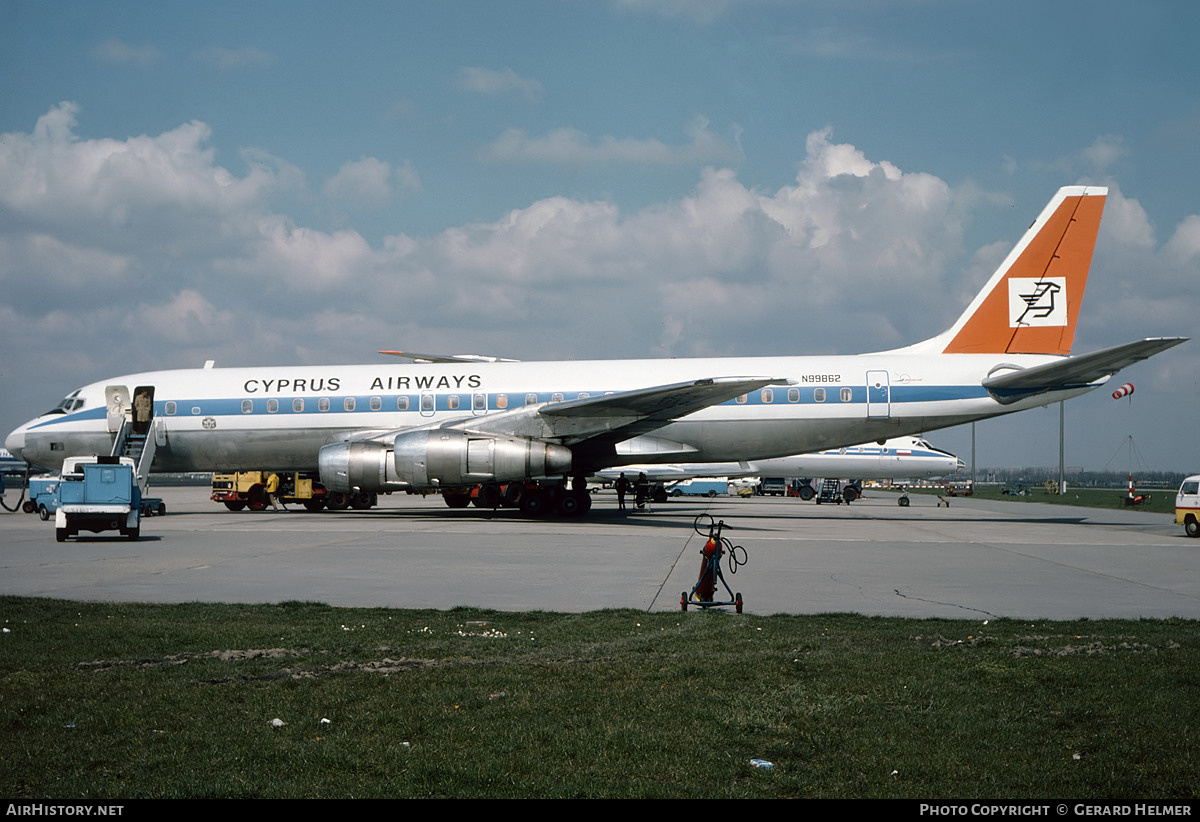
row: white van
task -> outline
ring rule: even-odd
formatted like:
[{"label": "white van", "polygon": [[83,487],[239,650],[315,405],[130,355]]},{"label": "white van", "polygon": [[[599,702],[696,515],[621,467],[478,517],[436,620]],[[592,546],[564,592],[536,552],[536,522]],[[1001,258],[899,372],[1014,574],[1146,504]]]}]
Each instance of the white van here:
[{"label": "white van", "polygon": [[1176,523],[1184,526],[1186,534],[1190,537],[1200,537],[1200,474],[1186,478],[1181,485],[1176,497]]}]

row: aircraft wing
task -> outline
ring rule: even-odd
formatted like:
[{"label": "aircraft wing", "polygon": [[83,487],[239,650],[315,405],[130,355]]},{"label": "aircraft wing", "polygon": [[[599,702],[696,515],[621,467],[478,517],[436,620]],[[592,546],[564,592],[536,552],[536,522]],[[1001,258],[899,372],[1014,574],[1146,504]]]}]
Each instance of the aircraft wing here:
[{"label": "aircraft wing", "polygon": [[467,354],[460,354],[450,355],[407,352],[396,350],[382,350],[377,353],[407,358],[418,363],[482,363],[505,362],[518,362],[518,360],[487,355]]},{"label": "aircraft wing", "polygon": [[1068,357],[1056,362],[1010,372],[983,380],[982,386],[999,402],[1007,404],[1029,396],[1059,388],[1079,387],[1106,379],[1125,367],[1186,341],[1187,337],[1163,337],[1140,340],[1086,354]]},{"label": "aircraft wing", "polygon": [[437,427],[443,427],[556,441],[564,445],[596,445],[611,444],[640,435],[664,426],[676,419],[766,386],[788,384],[789,380],[773,377],[718,377],[529,406],[507,411],[449,421]]}]

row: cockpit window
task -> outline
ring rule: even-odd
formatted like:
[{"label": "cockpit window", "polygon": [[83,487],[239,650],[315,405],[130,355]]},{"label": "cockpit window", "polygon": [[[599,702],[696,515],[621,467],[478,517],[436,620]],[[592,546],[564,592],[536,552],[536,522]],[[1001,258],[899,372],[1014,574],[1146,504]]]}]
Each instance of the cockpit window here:
[{"label": "cockpit window", "polygon": [[65,398],[53,409],[46,413],[65,414],[76,411],[84,406],[84,400],[78,397],[78,390]]}]

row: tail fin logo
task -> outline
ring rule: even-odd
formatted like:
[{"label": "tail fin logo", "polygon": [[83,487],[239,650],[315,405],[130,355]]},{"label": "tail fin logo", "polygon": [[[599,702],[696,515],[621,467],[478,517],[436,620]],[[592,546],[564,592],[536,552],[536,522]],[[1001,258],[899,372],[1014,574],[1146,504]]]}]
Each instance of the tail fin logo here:
[{"label": "tail fin logo", "polygon": [[1010,328],[1040,326],[1054,326],[1063,327],[1068,324],[1067,308],[1066,278],[1062,277],[1040,279],[1022,278],[1009,278],[1009,300]]},{"label": "tail fin logo", "polygon": [[1030,354],[1069,356],[1107,192],[1107,188],[1075,186],[1060,189],[951,329],[935,339],[945,353]]}]

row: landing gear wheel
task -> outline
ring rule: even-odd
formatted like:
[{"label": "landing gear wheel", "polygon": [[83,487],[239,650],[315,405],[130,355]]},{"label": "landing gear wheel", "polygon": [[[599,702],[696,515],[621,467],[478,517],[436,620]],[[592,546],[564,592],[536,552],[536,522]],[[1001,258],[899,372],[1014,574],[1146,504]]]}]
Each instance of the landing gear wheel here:
[{"label": "landing gear wheel", "polygon": [[525,489],[523,484],[519,482],[511,482],[504,486],[501,501],[504,506],[509,507],[519,507]]},{"label": "landing gear wheel", "polygon": [[547,506],[547,498],[545,493],[541,489],[531,488],[527,488],[523,493],[520,500],[520,509],[523,515],[534,517],[538,517],[545,514]]},{"label": "landing gear wheel", "polygon": [[496,508],[499,504],[501,495],[499,485],[492,483],[485,483],[479,487],[478,491],[474,500],[475,507],[485,509],[491,509]]},{"label": "landing gear wheel", "polygon": [[446,503],[450,508],[457,509],[465,508],[469,506],[471,502],[470,493],[447,493],[443,492],[443,497]]},{"label": "landing gear wheel", "polygon": [[843,497],[846,503],[849,504],[859,498],[859,492],[853,486],[849,486],[843,490]]},{"label": "landing gear wheel", "polygon": [[579,495],[575,492],[569,492],[563,494],[559,500],[559,511],[562,515],[570,517],[576,517],[581,515],[582,511],[582,503]]},{"label": "landing gear wheel", "polygon": [[898,505],[901,507],[909,507],[910,503],[910,499],[906,494],[898,499]]}]

